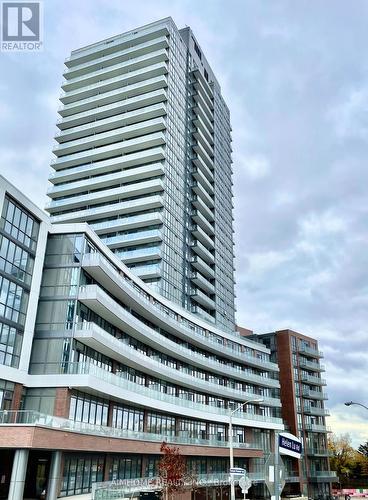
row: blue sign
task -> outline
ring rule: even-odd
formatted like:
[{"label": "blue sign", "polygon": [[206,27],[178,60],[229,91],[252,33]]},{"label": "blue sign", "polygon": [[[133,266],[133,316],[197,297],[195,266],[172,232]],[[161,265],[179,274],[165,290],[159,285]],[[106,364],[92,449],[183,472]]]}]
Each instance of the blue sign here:
[{"label": "blue sign", "polygon": [[301,458],[302,448],[302,444],[300,439],[293,435],[288,433],[280,433],[279,436],[279,453],[287,455],[300,459]]}]

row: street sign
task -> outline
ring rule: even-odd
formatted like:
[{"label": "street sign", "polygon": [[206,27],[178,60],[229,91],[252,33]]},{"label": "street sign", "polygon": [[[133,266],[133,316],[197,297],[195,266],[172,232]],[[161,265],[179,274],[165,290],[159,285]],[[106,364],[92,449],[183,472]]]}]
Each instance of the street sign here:
[{"label": "street sign", "polygon": [[[275,458],[274,454],[270,454],[270,455],[266,461],[264,473],[266,486],[269,490],[271,497],[275,496]],[[277,482],[279,486],[279,493],[281,493],[285,485],[285,466],[280,456],[278,467],[279,473],[279,477]]]},{"label": "street sign", "polygon": [[230,469],[229,473],[231,474],[240,475],[244,475],[246,472],[244,468],[230,468]]},{"label": "street sign", "polygon": [[293,435],[289,433],[280,433],[278,441],[279,447],[279,453],[293,457],[299,459],[301,458],[302,448],[302,443],[300,439]]},{"label": "street sign", "polygon": [[244,494],[247,494],[248,491],[252,485],[252,482],[248,476],[245,475],[241,477],[239,481],[239,486],[242,490],[243,495]]}]

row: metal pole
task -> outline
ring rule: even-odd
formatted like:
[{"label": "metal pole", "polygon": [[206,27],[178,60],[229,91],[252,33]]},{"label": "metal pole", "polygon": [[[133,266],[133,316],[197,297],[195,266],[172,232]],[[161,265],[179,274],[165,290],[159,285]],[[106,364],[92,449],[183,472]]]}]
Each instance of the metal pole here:
[{"label": "metal pole", "polygon": [[274,459],[275,464],[274,469],[274,480],[275,496],[275,500],[279,500],[280,496],[279,487],[279,450],[278,435],[275,429],[274,436],[274,455],[275,461]]},{"label": "metal pole", "polygon": [[[232,412],[230,413],[229,422],[229,438],[230,458],[230,469],[234,467],[233,445],[233,441],[232,420]],[[234,477],[231,473],[230,476],[230,482],[231,496],[231,500],[235,500],[235,492]]]}]

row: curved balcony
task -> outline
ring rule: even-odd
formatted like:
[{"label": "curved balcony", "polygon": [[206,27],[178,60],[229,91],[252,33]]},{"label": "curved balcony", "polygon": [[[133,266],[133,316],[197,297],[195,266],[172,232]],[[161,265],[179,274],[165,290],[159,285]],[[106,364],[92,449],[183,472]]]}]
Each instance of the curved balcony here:
[{"label": "curved balcony", "polygon": [[[118,248],[136,245],[140,245],[145,244],[162,241],[162,231],[159,229],[148,229],[146,230],[137,231],[124,234],[120,234],[113,236],[109,236],[101,238],[104,244],[106,244],[110,248]],[[133,271],[133,268],[130,269]]]},{"label": "curved balcony", "polygon": [[[120,376],[89,363],[54,363],[41,365],[48,375],[30,374],[27,385],[31,387],[70,387],[95,393],[104,397],[108,396],[129,403],[138,404],[143,407],[152,408],[169,413],[218,422],[228,423],[229,417],[229,410],[184,399],[161,392],[132,382]],[[266,417],[262,415],[249,414],[243,413],[233,417],[233,424],[259,428],[284,429],[282,419],[274,417]]]},{"label": "curved balcony", "polygon": [[[209,332],[194,324],[182,319],[178,321],[177,313],[169,310],[159,302],[152,302],[149,296],[127,277],[119,273],[115,267],[104,257],[98,253],[90,253],[83,256],[82,265],[88,272],[93,277],[118,299],[127,304],[140,314],[170,333],[201,348],[214,353],[219,356],[229,358],[239,363],[244,363],[262,370],[279,371],[278,365],[233,348],[226,341],[220,342],[208,334]],[[233,338],[235,342],[244,342],[244,339]],[[189,358],[195,355],[190,351]],[[160,334],[160,342],[163,342],[163,338]]]},{"label": "curved balcony", "polygon": [[108,188],[119,183],[123,184],[135,181],[140,181],[147,178],[164,175],[163,163],[155,163],[153,164],[145,165],[141,167],[137,167],[133,169],[123,170],[110,174],[101,175],[97,177],[84,179],[79,181],[71,182],[64,184],[53,186],[49,189],[47,193],[50,198],[56,198],[60,196],[65,196],[82,192],[88,190],[99,188]]},{"label": "curved balcony", "polygon": [[139,248],[131,250],[129,249],[118,251],[116,252],[116,256],[122,260],[127,266],[132,263],[143,262],[149,260],[158,260],[162,258],[162,254],[160,246],[152,246],[148,247]]},{"label": "curved balcony", "polygon": [[[74,338],[86,345],[130,367],[146,373],[150,375],[191,389],[203,391],[205,393],[222,396],[242,401],[249,396],[254,397],[254,393],[248,393],[215,383],[209,381],[192,375],[183,371],[167,366],[155,358],[148,356],[125,343],[125,342],[114,337],[104,330],[93,323],[84,323],[76,325],[74,332]],[[249,382],[253,378],[258,382],[262,381],[260,376],[244,373],[244,378]],[[223,366],[221,375],[231,377],[233,370]],[[207,364],[207,371],[211,369],[214,363]],[[239,378],[239,372],[235,375]],[[192,362],[189,358],[187,361]]]},{"label": "curved balcony", "polygon": [[51,216],[51,223],[78,222],[83,222],[87,221],[91,218],[94,220],[100,218],[105,218],[108,216],[112,216],[143,211],[152,209],[161,208],[163,207],[163,198],[159,195],[154,195],[152,196],[143,197],[136,200],[132,200],[111,204],[112,205],[107,204],[103,206],[70,212],[55,216]]},{"label": "curved balcony", "polygon": [[105,234],[121,230],[127,230],[131,229],[140,228],[153,225],[159,225],[163,223],[162,213],[157,211],[158,212],[153,212],[145,213],[133,216],[127,216],[97,223],[89,224],[92,228],[97,234],[101,233]]},{"label": "curved balcony", "polygon": [[162,146],[145,150],[127,154],[123,156],[106,160],[102,160],[95,163],[88,163],[63,170],[52,172],[49,177],[49,181],[54,184],[58,184],[60,182],[68,182],[74,180],[78,180],[81,178],[88,179],[92,176],[99,174],[109,173],[120,168],[123,170],[133,166],[139,166],[156,161],[165,159],[165,152]]}]

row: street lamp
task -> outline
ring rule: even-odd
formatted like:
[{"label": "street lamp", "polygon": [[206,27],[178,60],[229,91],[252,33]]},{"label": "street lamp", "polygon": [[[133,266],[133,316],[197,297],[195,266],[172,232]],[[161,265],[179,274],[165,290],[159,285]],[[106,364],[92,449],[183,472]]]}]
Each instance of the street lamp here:
[{"label": "street lamp", "polygon": [[[230,460],[230,468],[231,470],[234,466],[233,443],[232,420],[233,414],[240,410],[244,406],[249,403],[262,403],[264,400],[261,398],[257,399],[250,399],[245,401],[239,405],[233,410],[230,412],[229,419],[229,438]],[[230,473],[231,500],[235,500],[235,491],[234,478]]]},{"label": "street lamp", "polygon": [[366,409],[367,411],[368,409],[368,407],[363,404],[357,402],[349,401],[351,402],[346,402],[344,403],[346,406],[357,405],[362,407]]}]

